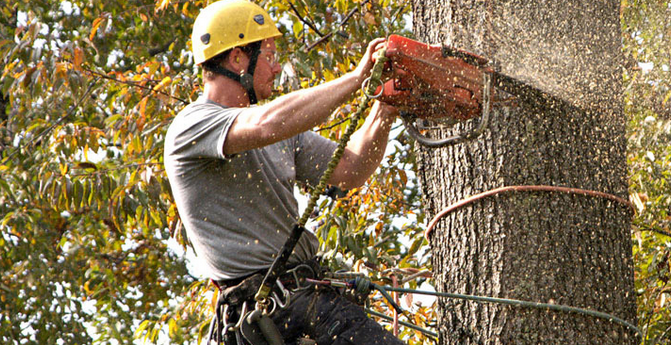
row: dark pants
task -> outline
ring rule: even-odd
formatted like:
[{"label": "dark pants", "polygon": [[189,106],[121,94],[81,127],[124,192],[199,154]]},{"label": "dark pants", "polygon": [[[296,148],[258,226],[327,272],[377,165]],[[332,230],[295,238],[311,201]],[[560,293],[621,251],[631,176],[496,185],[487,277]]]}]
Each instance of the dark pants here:
[{"label": "dark pants", "polygon": [[317,342],[317,345],[347,345],[351,344],[362,345],[401,345],[405,344],[373,320],[368,318],[364,310],[359,306],[340,295],[337,291],[327,287],[320,287],[299,291],[291,296],[291,303],[284,309],[277,309],[272,317],[284,339],[286,345],[293,345],[297,344],[297,339],[306,335]]}]

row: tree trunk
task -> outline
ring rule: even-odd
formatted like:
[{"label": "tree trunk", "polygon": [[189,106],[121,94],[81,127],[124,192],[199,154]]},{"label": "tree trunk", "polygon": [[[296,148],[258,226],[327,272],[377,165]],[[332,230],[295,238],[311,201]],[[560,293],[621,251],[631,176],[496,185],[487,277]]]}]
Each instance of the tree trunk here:
[{"label": "tree trunk", "polygon": [[[541,185],[569,187],[604,192],[627,199],[625,120],[621,102],[619,1],[570,1],[414,0],[414,25],[416,37],[428,43],[441,43],[468,50],[489,58],[500,72],[523,82],[543,92],[520,94],[511,102],[495,104],[488,129],[478,138],[443,149],[418,148],[419,175],[429,217],[465,197],[504,186]],[[605,198],[553,192],[514,192],[481,199],[449,214],[439,222],[431,237],[436,288],[440,291],[509,298],[586,308],[611,314],[635,324],[635,302],[630,231],[631,210],[625,205]],[[470,302],[454,299],[440,299],[439,324],[440,344],[636,344],[636,335],[631,330],[606,320],[580,314]],[[464,123],[444,132],[462,131],[474,124]],[[498,100],[511,96],[497,91]]]}]

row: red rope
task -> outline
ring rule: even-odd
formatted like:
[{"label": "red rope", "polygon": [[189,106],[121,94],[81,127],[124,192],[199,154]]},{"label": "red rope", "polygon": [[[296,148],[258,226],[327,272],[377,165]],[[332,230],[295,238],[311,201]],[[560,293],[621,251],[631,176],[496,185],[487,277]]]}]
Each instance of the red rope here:
[{"label": "red rope", "polygon": [[632,203],[625,199],[612,194],[584,189],[564,187],[539,185],[528,185],[526,186],[509,186],[501,187],[488,191],[471,196],[449,206],[440,211],[430,222],[425,232],[425,238],[429,240],[431,233],[439,220],[453,211],[480,199],[490,196],[508,192],[536,191],[559,192],[573,194],[577,194],[589,196],[599,197],[618,202],[627,206],[634,212],[634,207]]}]

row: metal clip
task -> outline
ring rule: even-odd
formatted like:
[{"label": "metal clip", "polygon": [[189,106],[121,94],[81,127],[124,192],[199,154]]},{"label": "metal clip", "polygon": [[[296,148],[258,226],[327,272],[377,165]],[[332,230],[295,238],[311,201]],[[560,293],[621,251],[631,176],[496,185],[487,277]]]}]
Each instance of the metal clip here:
[{"label": "metal clip", "polygon": [[246,300],[243,304],[240,314],[239,319],[235,324],[231,330],[238,330],[240,327],[244,319],[244,317],[247,313],[247,304]]},{"label": "metal clip", "polygon": [[310,287],[310,285],[305,283],[305,278],[304,280],[305,274],[302,279],[298,274],[299,270],[303,269],[307,269],[310,273],[310,275],[314,278],[317,276],[316,273],[311,266],[304,264],[300,264],[293,268],[286,271],[286,273],[290,273],[292,275],[296,285],[296,287],[290,290],[293,292],[304,290]]},{"label": "metal clip", "polygon": [[284,309],[290,304],[291,300],[291,292],[287,289],[284,286],[279,279],[276,282],[279,289],[281,291],[284,298],[284,301],[279,297],[276,291],[273,291],[273,295],[274,299],[279,307],[282,309]]},{"label": "metal clip", "polygon": [[[371,81],[371,77],[367,77],[363,82],[361,88],[362,88],[362,92],[370,99],[375,99],[381,96],[384,91],[385,86],[384,83],[382,83],[378,81],[380,83],[381,89],[379,93],[372,96],[369,92],[369,84]],[[370,89],[374,92],[372,88]]]}]

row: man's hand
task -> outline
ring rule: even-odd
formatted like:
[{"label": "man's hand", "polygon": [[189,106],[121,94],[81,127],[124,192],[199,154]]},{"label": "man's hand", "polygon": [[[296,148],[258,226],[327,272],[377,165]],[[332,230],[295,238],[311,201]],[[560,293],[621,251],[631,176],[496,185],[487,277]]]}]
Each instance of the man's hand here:
[{"label": "man's hand", "polygon": [[380,101],[375,101],[371,110],[370,114],[378,114],[383,117],[385,122],[393,123],[396,118],[399,114],[399,112],[396,107]]},{"label": "man's hand", "polygon": [[374,64],[373,58],[373,54],[384,47],[386,43],[386,38],[376,38],[369,43],[365,53],[356,68],[353,72],[357,77],[360,83],[370,76],[371,70]]}]

